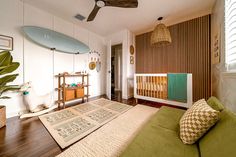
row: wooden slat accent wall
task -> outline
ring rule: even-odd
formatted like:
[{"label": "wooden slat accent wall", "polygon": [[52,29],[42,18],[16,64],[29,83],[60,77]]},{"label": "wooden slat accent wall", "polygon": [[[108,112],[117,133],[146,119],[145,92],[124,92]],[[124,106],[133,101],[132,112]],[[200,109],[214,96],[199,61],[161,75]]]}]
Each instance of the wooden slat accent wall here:
[{"label": "wooden slat accent wall", "polygon": [[210,34],[210,15],[208,15],[178,24],[169,27],[171,33],[172,39],[172,43],[166,46],[153,46],[150,44],[151,32],[136,36],[136,73],[193,73],[193,100],[196,101],[202,98],[208,99],[211,95],[211,71]]}]

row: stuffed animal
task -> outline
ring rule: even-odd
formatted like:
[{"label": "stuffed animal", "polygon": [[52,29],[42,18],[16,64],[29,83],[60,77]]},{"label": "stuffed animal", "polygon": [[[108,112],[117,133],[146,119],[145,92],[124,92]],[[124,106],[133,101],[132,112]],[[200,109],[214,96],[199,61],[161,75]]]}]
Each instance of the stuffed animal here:
[{"label": "stuffed animal", "polygon": [[23,99],[29,111],[34,113],[46,109],[44,108],[49,108],[54,105],[53,100],[53,93],[49,93],[45,95],[39,96],[35,92],[31,82],[27,82],[21,86],[20,90],[23,94]]},{"label": "stuffed animal", "polygon": [[69,87],[77,87],[77,84],[73,83],[69,85],[71,86]]}]

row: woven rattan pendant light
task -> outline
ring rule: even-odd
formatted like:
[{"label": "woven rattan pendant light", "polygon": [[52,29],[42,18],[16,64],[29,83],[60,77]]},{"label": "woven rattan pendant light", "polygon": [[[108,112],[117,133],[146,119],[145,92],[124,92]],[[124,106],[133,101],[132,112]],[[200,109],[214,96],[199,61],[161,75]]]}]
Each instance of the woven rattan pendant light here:
[{"label": "woven rattan pendant light", "polygon": [[[170,32],[168,28],[162,23],[160,22],[155,28],[151,36],[151,43],[152,45],[157,44],[168,44],[172,42]],[[160,21],[164,18],[162,17],[160,17],[159,16],[158,21]]]}]

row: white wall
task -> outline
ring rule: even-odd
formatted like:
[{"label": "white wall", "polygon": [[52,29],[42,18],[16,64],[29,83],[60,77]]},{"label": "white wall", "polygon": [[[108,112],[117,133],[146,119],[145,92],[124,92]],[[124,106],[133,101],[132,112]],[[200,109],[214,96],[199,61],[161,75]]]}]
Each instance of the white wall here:
[{"label": "white wall", "polygon": [[226,71],[225,60],[225,39],[224,18],[224,0],[216,0],[216,3],[213,9],[212,18],[211,16],[211,21],[212,29],[211,27],[212,35],[212,42],[214,38],[214,35],[218,32],[216,31],[220,31],[221,37],[221,42],[220,53],[221,51],[220,58],[220,63],[215,65],[212,65],[212,87],[213,95],[219,98],[224,105],[228,108],[235,112],[236,112],[236,98],[235,94],[236,88],[236,73],[230,73]]},{"label": "white wall", "polygon": [[[127,80],[129,77],[133,78],[134,74],[134,72],[135,64],[130,64],[130,45],[134,45],[135,41],[134,34],[128,30],[126,29],[108,36],[107,38],[106,36],[107,48],[107,54],[108,52],[107,59],[107,63],[109,67],[110,58],[109,57],[111,53],[111,46],[114,45],[118,44],[122,44],[122,69],[123,73],[122,78],[122,98],[124,99],[128,99],[131,94],[128,91]],[[109,87],[109,82],[107,82],[107,90],[109,90],[110,86]],[[109,79],[110,76],[108,75],[107,81],[111,81]],[[108,69],[109,71],[109,68]]]},{"label": "white wall", "polygon": [[[14,83],[17,84],[22,84],[23,82],[32,81],[36,91],[39,95],[52,92],[57,83],[54,75],[65,71],[70,72],[85,70],[85,69],[91,74],[90,81],[91,82],[90,93],[92,97],[105,94],[106,66],[106,44],[104,38],[79,26],[54,16],[51,14],[33,7],[18,0],[1,0],[0,9],[0,34],[7,35],[14,38],[14,50],[12,53],[14,60],[20,62],[20,67],[16,72],[20,75]],[[24,37],[24,36],[20,28],[25,25],[39,26],[47,28],[66,34],[79,40],[90,46],[91,50],[95,50],[101,53],[102,68],[100,72],[92,71],[88,71],[88,61],[89,57],[88,54],[75,55],[55,52],[39,46]],[[21,94],[15,93],[10,93],[13,99],[5,100],[0,100],[0,105],[7,105],[7,117],[16,116],[19,111],[25,110],[22,100]],[[69,80],[72,82],[75,80]]]}]

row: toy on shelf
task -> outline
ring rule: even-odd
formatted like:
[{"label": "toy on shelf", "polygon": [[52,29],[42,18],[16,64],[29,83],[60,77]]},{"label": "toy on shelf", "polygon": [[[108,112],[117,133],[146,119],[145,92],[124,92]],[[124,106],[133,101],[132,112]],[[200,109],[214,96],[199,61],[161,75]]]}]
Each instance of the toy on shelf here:
[{"label": "toy on shelf", "polygon": [[69,87],[77,87],[77,84],[73,83],[69,85],[71,86]]},{"label": "toy on shelf", "polygon": [[83,87],[84,83],[79,83],[78,82],[77,87]]}]

